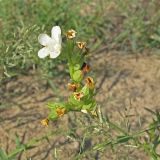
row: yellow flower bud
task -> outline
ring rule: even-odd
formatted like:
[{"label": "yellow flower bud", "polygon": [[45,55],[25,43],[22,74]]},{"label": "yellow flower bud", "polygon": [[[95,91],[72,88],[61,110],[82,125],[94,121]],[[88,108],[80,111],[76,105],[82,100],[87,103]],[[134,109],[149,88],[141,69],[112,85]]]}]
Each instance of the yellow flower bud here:
[{"label": "yellow flower bud", "polygon": [[87,85],[90,89],[94,89],[95,86],[93,78],[89,77],[88,76],[85,80]]},{"label": "yellow flower bud", "polygon": [[79,49],[80,48],[81,49],[86,48],[86,42],[76,42]]},{"label": "yellow flower bud", "polygon": [[69,83],[68,84],[68,88],[70,91],[74,91],[74,93],[77,89],[78,87],[79,89],[79,84]]},{"label": "yellow flower bud", "polygon": [[49,122],[49,120],[50,119],[46,118],[42,120],[41,119],[41,124],[44,126],[48,126]]},{"label": "yellow flower bud", "polygon": [[65,114],[66,110],[65,108],[58,108],[57,107],[56,112],[59,118],[60,117],[61,117]]},{"label": "yellow flower bud", "polygon": [[98,115],[96,111],[90,111],[91,115],[97,117],[98,117]]},{"label": "yellow flower bud", "polygon": [[66,32],[66,36],[68,39],[72,39],[75,38],[77,32],[75,30],[71,29]]},{"label": "yellow flower bud", "polygon": [[79,102],[83,96],[84,98],[84,94],[81,92],[75,92],[74,94],[75,100],[76,98]]},{"label": "yellow flower bud", "polygon": [[90,72],[91,69],[89,65],[85,63],[84,63],[82,67],[82,69],[83,73],[87,73]]}]

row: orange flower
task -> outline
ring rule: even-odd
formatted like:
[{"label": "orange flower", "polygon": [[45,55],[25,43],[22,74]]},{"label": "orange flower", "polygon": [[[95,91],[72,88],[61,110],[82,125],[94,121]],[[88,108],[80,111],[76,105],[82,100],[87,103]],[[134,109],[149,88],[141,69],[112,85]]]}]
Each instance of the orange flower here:
[{"label": "orange flower", "polygon": [[49,122],[49,119],[47,118],[42,120],[41,119],[41,124],[44,126],[48,126]]},{"label": "orange flower", "polygon": [[77,32],[75,30],[71,29],[66,32],[66,36],[68,39],[72,39],[75,38]]},{"label": "orange flower", "polygon": [[82,65],[82,69],[83,73],[87,73],[90,72],[91,69],[90,66],[85,63]]},{"label": "orange flower", "polygon": [[94,89],[95,86],[93,78],[89,77],[88,76],[85,80],[87,85],[90,89]]},{"label": "orange flower", "polygon": [[74,96],[79,102],[83,96],[84,98],[84,94],[81,92],[76,92],[75,91]]},{"label": "orange flower", "polygon": [[60,117],[64,115],[66,111],[66,109],[64,108],[57,108],[56,111],[57,115]]},{"label": "orange flower", "polygon": [[86,48],[86,42],[76,42],[79,49],[80,48],[81,49]]},{"label": "orange flower", "polygon": [[71,91],[76,91],[77,89],[78,87],[79,89],[79,84],[69,83],[68,84],[68,89]]}]

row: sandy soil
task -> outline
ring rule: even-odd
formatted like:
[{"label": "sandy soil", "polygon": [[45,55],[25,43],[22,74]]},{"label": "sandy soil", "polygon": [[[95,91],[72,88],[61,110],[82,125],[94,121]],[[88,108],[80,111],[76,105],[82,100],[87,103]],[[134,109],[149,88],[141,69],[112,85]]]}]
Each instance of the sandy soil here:
[{"label": "sandy soil", "polygon": [[[78,140],[66,135],[71,135],[67,133],[74,127],[74,118],[76,118],[74,114],[66,115],[61,119],[56,122],[50,123],[49,127],[46,128],[40,125],[40,120],[47,116],[48,110],[45,103],[52,100],[57,100],[57,93],[52,91],[47,85],[45,81],[39,80],[34,73],[28,75],[15,78],[1,86],[0,91],[2,107],[0,109],[0,148],[3,148],[7,153],[15,148],[15,135],[18,135],[23,143],[27,142],[32,138],[36,138],[44,136],[42,140],[37,142],[35,146],[30,150],[21,154],[17,157],[17,160],[25,160],[31,158],[34,160],[51,160],[56,159],[55,155],[57,155],[58,159],[63,159],[67,160],[74,159],[77,154],[80,150],[80,144]],[[96,96],[97,101],[100,103],[104,114],[108,115],[110,119],[125,126],[124,118],[128,117],[128,120],[131,125],[131,130],[136,130],[140,128],[144,128],[151,119],[151,114],[144,109],[146,107],[153,110],[160,110],[160,57],[156,56],[132,55],[123,55],[120,53],[116,53],[101,53],[94,56],[90,61],[90,65],[94,67],[91,68],[96,71],[95,76],[97,79],[97,87],[98,93]],[[124,159],[125,149],[118,149],[115,155],[109,151],[105,153],[97,153],[92,159],[108,160],[115,159]],[[149,158],[143,151],[131,150],[129,153],[129,159],[149,160]],[[64,90],[64,92],[60,92],[65,98],[67,95],[66,88],[61,80],[55,80],[54,83],[62,83],[60,91]],[[88,146],[90,146],[96,142],[94,139],[88,139]],[[82,138],[81,134],[84,130],[78,130],[76,135]],[[52,134],[49,139],[45,138],[45,134]],[[81,116],[81,114],[77,114],[76,116]],[[86,157],[85,159],[91,159]],[[65,78],[60,78],[65,80]]]}]

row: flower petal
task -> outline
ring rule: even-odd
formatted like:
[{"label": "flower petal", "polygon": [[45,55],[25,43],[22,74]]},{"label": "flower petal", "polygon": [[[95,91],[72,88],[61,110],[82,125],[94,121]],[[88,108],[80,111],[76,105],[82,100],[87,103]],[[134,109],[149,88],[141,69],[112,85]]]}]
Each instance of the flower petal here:
[{"label": "flower petal", "polygon": [[58,51],[54,51],[50,52],[50,58],[55,58],[59,56],[60,54],[60,50]]},{"label": "flower petal", "polygon": [[61,36],[61,30],[59,26],[54,26],[51,31],[51,35],[52,39],[54,39],[57,43],[61,44],[62,39]]},{"label": "flower petal", "polygon": [[87,110],[83,109],[81,109],[81,113],[82,112],[86,114],[88,114]]},{"label": "flower petal", "polygon": [[38,36],[38,40],[41,45],[45,46],[51,41],[51,37],[50,37],[46,34],[41,34]]},{"label": "flower petal", "polygon": [[50,54],[49,50],[45,47],[41,49],[38,51],[38,54],[39,58],[44,58]]}]

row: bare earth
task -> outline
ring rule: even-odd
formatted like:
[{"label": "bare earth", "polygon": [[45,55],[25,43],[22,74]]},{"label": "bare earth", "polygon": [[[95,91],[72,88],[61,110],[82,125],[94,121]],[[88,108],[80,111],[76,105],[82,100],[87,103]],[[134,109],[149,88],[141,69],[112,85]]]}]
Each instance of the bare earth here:
[{"label": "bare earth", "polygon": [[[40,125],[40,120],[47,116],[48,110],[46,106],[47,101],[57,100],[57,93],[53,92],[46,84],[45,82],[36,78],[36,74],[32,73],[28,76],[22,76],[4,84],[0,89],[0,100],[3,104],[0,110],[0,148],[3,148],[7,152],[9,152],[15,148],[15,135],[17,134],[23,143],[27,143],[30,139],[44,136],[50,132],[63,131],[62,133],[55,133],[55,136],[50,136],[49,140],[44,138],[43,140],[36,143],[35,147],[23,153],[16,158],[19,160],[25,160],[31,158],[34,160],[53,160],[56,154],[57,154],[58,159],[70,160],[75,158],[75,155],[80,151],[80,145],[78,141],[63,134],[67,134],[69,128],[74,127],[70,122],[70,117],[75,118],[72,113],[68,116],[66,115],[61,119],[56,122],[50,123],[49,127],[46,128]],[[145,107],[154,110],[156,109],[160,111],[160,57],[156,56],[123,55],[115,53],[101,53],[93,57],[90,62],[93,71],[96,70],[97,87],[98,93],[96,96],[97,101],[101,104],[104,114],[107,114],[112,121],[123,124],[124,117],[130,117],[129,122],[132,126],[131,130],[136,130],[140,128],[144,128],[147,126],[147,122],[151,122],[151,114],[144,109]],[[95,155],[95,159],[105,160],[124,159],[123,154],[124,150],[118,149],[115,155],[109,151],[103,154]],[[129,159],[142,160],[149,160],[149,158],[143,151],[133,150],[128,155]],[[54,83],[61,83],[60,92],[62,96],[66,97],[67,95],[66,87],[63,85],[66,80],[61,81],[56,79]],[[94,139],[90,139],[90,144],[94,143]],[[77,133],[80,137],[81,133]],[[83,159],[91,159],[87,157]],[[81,113],[76,115],[81,116]],[[3,108],[4,104],[7,106]]]}]

